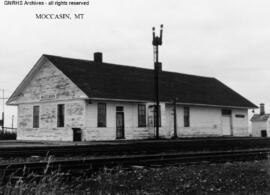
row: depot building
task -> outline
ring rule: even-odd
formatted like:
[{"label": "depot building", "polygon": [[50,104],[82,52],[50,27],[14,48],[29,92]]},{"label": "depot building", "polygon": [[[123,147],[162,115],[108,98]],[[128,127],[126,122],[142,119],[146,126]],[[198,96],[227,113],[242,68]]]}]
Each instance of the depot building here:
[{"label": "depot building", "polygon": [[[150,69],[107,63],[103,62],[102,53],[95,53],[93,61],[48,55],[42,55],[8,100],[6,104],[18,106],[17,140],[48,140],[71,141],[110,140],[123,139],[149,139],[155,137],[154,90],[154,71]],[[254,104],[215,78],[198,76],[165,71],[161,69],[159,74],[160,102],[160,123],[159,134],[161,138],[171,138],[174,134],[175,122],[177,137],[226,136],[248,136],[248,109],[257,108]],[[176,100],[176,118],[173,112],[174,108],[172,100]]]}]

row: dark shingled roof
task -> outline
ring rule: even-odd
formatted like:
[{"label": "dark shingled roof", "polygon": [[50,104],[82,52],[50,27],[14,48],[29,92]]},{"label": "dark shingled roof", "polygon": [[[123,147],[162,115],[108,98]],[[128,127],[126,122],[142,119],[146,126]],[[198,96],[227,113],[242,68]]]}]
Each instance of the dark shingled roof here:
[{"label": "dark shingled roof", "polygon": [[267,121],[270,116],[270,114],[261,114],[263,115],[259,114],[254,114],[251,119],[250,121],[254,122],[258,122]]},{"label": "dark shingled roof", "polygon": [[[115,99],[138,100],[154,100],[154,71],[150,69],[104,63],[98,63],[93,61],[74,59],[48,55],[43,55],[48,59],[69,78],[90,98],[106,98]],[[162,71],[160,75],[160,101],[172,101],[172,98],[178,98],[178,102],[192,104],[201,104],[225,106],[238,107],[256,107],[255,105],[216,79],[214,78],[205,77],[176,73],[172,72]]]}]

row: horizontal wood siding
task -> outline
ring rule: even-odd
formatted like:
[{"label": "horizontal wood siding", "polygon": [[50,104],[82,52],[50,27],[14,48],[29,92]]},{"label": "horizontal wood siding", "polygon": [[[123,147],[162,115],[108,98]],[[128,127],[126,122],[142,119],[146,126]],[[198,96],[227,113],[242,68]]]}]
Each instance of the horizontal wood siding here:
[{"label": "horizontal wood siding", "polygon": [[[146,127],[138,127],[138,103],[132,102],[108,101],[86,101],[87,98],[85,94],[60,71],[53,65],[47,61],[40,70],[30,82],[16,101],[19,104],[18,109],[18,140],[52,140],[73,141],[73,133],[72,128],[82,128],[82,141],[97,140],[116,140],[116,107],[121,105],[124,109],[125,139],[146,139],[155,137],[155,128],[151,126],[148,119],[151,114],[147,106],[155,104],[152,102],[146,103]],[[184,127],[183,118],[183,106],[177,105],[177,130],[178,136],[217,136],[222,135],[221,118],[221,108],[199,107],[190,107],[190,127]],[[171,104],[160,103],[161,113],[161,118],[160,137],[169,138],[173,136],[173,108]],[[247,110],[238,110],[234,109],[232,113],[232,117],[233,135],[238,136],[248,135]],[[106,127],[98,127],[97,122],[97,105],[99,102],[106,103]],[[57,128],[57,104],[65,104],[65,127]],[[33,106],[40,105],[40,120],[39,128],[33,128]],[[236,118],[235,114],[245,114],[246,118]],[[43,100],[41,96],[52,98]]]},{"label": "horizontal wood siding", "polygon": [[[232,122],[233,132],[233,136],[249,136],[248,125],[248,111],[243,109],[233,109],[232,112]],[[238,117],[236,116],[239,115],[244,116],[244,118]]]},{"label": "horizontal wood siding", "polygon": [[[222,136],[222,121],[221,108],[202,107],[190,106],[190,127],[184,127],[184,111],[183,106],[177,105],[177,135],[180,137],[184,137],[189,136],[193,137],[212,136]],[[233,136],[248,136],[248,114],[247,109],[232,109],[232,126]],[[173,108],[171,104],[166,104],[166,118],[168,130],[167,135],[173,136],[174,127],[173,114]],[[245,115],[245,118],[236,118],[235,115],[240,114]]]},{"label": "horizontal wood siding", "polygon": [[270,136],[270,131],[269,124],[269,120],[267,121],[262,121],[252,122],[252,136],[257,137],[261,137],[261,130],[267,130],[267,134],[269,138]]},{"label": "horizontal wood siding", "polygon": [[[85,125],[85,101],[75,101],[64,101],[60,103],[65,105],[65,123],[64,127],[57,127],[57,103],[53,103],[27,104],[23,104],[18,106],[18,121],[17,140],[46,140],[51,141],[56,140],[69,141],[73,141],[73,133],[72,128],[79,128],[84,129]],[[40,124],[39,128],[33,128],[33,105],[40,105]]]},{"label": "horizontal wood siding", "polygon": [[97,127],[97,107],[98,101],[92,101],[91,104],[87,104],[86,109],[86,117],[85,140],[112,140],[116,139],[116,106],[123,106],[124,110],[125,135],[125,139],[144,139],[149,138],[149,131],[148,127],[138,127],[138,103],[116,102],[106,101],[107,115],[107,127]]},{"label": "horizontal wood siding", "polygon": [[21,95],[14,101],[11,103],[18,103],[16,104],[27,103],[31,103],[43,101],[47,100],[41,100],[41,96],[46,97],[50,96],[53,97],[49,101],[73,99],[82,98],[88,98],[75,84],[53,65],[48,61],[42,67],[32,80],[28,83],[27,87],[23,90]]}]

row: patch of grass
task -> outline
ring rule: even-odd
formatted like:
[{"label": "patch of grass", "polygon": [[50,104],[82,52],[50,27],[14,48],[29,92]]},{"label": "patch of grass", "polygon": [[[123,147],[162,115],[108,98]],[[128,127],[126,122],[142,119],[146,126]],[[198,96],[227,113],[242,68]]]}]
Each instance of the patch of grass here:
[{"label": "patch of grass", "polygon": [[270,163],[267,161],[240,162],[216,164],[210,163],[205,163],[190,165],[171,166],[159,168],[152,168],[136,167],[128,169],[116,168],[112,169],[104,168],[103,170],[89,174],[84,171],[73,176],[66,173],[65,174],[58,171],[49,174],[45,171],[43,175],[27,174],[23,177],[14,178],[10,177],[8,183],[0,185],[0,191],[3,194],[77,194],[152,194],[156,195],[161,194],[270,194]]}]

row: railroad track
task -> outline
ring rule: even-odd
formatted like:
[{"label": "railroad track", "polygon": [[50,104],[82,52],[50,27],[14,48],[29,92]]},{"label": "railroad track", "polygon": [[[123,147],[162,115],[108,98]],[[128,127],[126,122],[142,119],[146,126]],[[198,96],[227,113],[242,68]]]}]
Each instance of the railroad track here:
[{"label": "railroad track", "polygon": [[118,142],[98,143],[90,145],[51,145],[27,147],[0,147],[0,158],[28,157],[33,156],[45,156],[49,154],[59,157],[65,157],[77,155],[88,156],[114,155],[114,156],[135,154],[153,154],[168,153],[205,151],[222,151],[251,149],[270,148],[270,139],[264,138],[257,138],[221,139],[207,138],[209,139],[183,140],[159,140],[155,141],[151,140],[141,141],[129,141],[127,142],[123,141]]},{"label": "railroad track", "polygon": [[153,166],[157,165],[162,166],[174,164],[185,163],[208,161],[213,162],[240,161],[254,160],[258,160],[267,159],[270,153],[270,149],[255,149],[251,150],[245,150],[225,151],[205,152],[171,153],[154,154],[142,155],[143,154],[135,155],[107,156],[100,156],[85,158],[78,159],[58,160],[38,162],[15,163],[9,164],[0,164],[0,171],[4,172],[8,175],[15,171],[18,173],[26,170],[30,171],[43,172],[46,167],[50,170],[54,170],[59,169],[62,171],[75,170],[93,170],[104,166],[109,167],[119,166],[120,165],[124,167],[133,165],[148,166]]}]

